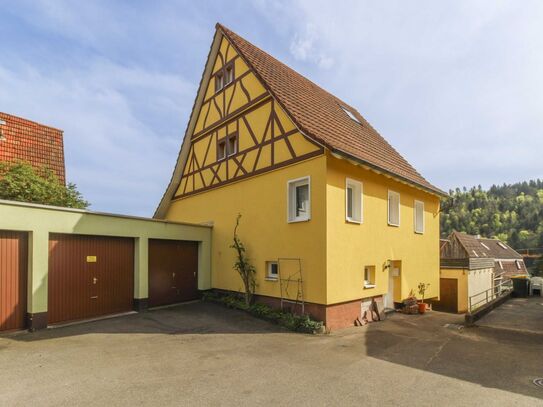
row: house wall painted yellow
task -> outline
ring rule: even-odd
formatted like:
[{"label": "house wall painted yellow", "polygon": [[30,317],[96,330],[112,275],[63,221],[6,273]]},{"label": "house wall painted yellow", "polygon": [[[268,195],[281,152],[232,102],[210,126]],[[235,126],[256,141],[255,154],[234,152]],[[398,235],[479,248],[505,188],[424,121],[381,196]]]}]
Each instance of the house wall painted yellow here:
[{"label": "house wall painted yellow", "polygon": [[[389,274],[390,268],[384,267],[389,260],[401,262],[400,276],[394,278],[396,286],[394,300],[398,302],[407,297],[412,288],[418,297],[417,286],[421,282],[430,284],[425,296],[430,298],[439,296],[439,198],[420,190],[356,165],[344,160],[329,156],[327,161],[327,303],[335,303],[384,294],[388,292]],[[363,220],[361,224],[346,222],[346,178],[357,180],[363,183]],[[388,189],[400,193],[400,227],[388,226]],[[424,233],[418,234],[414,232],[414,215],[413,208],[415,199],[424,202]],[[375,266],[376,287],[368,289],[363,288],[363,274],[365,266]]]},{"label": "house wall painted yellow", "polygon": [[458,313],[464,313],[469,311],[469,298],[472,297],[472,304],[475,306],[480,306],[485,304],[487,299],[492,299],[491,292],[486,293],[486,290],[491,290],[494,285],[494,268],[489,268],[470,270],[466,268],[444,268],[440,268],[440,278],[449,278],[457,280],[458,288],[457,297],[458,295]]},{"label": "house wall painted yellow", "polygon": [[[257,294],[280,297],[279,285],[278,281],[266,281],[265,263],[283,257],[294,257],[302,259],[305,296],[305,301],[326,304],[326,159],[321,156],[261,175],[250,178],[172,202],[165,219],[183,219],[196,223],[213,222],[212,247],[212,268],[211,283],[214,288],[237,291],[242,291],[242,284],[239,276],[233,268],[235,257],[234,249],[230,248],[237,214],[242,213],[239,235],[247,249],[247,253],[257,270]],[[306,222],[287,223],[287,181],[311,175],[311,220]],[[295,298],[295,291],[291,291],[291,298]]]}]

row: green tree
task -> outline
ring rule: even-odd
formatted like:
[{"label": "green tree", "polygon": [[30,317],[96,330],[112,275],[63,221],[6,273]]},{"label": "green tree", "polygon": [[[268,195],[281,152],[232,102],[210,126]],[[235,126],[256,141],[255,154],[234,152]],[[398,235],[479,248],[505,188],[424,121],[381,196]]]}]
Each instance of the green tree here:
[{"label": "green tree", "polygon": [[59,181],[55,174],[50,170],[46,168],[36,169],[27,163],[21,162],[14,163],[0,163],[0,199],[66,207],[84,209],[88,207],[89,203],[83,199],[75,184],[71,183],[65,185]]}]

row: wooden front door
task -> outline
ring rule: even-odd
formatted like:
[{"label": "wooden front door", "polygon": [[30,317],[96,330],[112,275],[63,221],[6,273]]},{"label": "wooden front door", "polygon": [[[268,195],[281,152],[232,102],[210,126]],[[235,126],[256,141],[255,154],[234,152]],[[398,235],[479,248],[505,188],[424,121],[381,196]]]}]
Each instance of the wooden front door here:
[{"label": "wooden front door", "polygon": [[450,278],[440,278],[440,300],[436,309],[447,312],[456,313],[458,312],[458,280]]},{"label": "wooden front door", "polygon": [[133,309],[134,287],[134,240],[129,238],[59,234],[51,234],[49,244],[48,323],[56,323],[130,311]]},{"label": "wooden front door", "polygon": [[0,331],[21,329],[25,327],[25,323],[27,306],[27,285],[28,263],[28,234],[23,232],[0,231]]},{"label": "wooden front door", "polygon": [[198,243],[185,241],[149,239],[149,306],[153,307],[172,304],[196,299],[199,297],[197,280],[198,262]]}]

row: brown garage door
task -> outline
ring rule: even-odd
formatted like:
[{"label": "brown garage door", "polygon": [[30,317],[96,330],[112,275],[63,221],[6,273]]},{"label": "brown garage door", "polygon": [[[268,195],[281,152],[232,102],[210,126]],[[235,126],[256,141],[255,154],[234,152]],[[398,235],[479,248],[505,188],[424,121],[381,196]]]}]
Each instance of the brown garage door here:
[{"label": "brown garage door", "polygon": [[134,239],[125,238],[58,234],[51,234],[49,244],[50,254],[49,259],[48,322],[52,323],[89,318],[132,310],[133,306],[134,280]]},{"label": "brown garage door", "polygon": [[0,331],[20,329],[25,328],[27,294],[28,244],[27,233],[7,231],[0,231]]},{"label": "brown garage door", "polygon": [[442,278],[440,280],[440,300],[435,309],[442,311],[456,313],[458,312],[458,279]]},{"label": "brown garage door", "polygon": [[167,240],[161,240],[151,239],[149,242],[149,307],[158,306],[198,299],[197,271],[198,267],[198,243],[194,242]]}]

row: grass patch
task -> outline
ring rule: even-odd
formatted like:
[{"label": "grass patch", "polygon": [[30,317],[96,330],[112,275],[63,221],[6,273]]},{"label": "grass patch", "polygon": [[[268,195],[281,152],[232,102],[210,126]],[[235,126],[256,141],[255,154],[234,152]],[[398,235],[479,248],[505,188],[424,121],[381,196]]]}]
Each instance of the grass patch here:
[{"label": "grass patch", "polygon": [[323,326],[322,322],[313,320],[307,315],[298,315],[272,308],[267,305],[260,303],[256,303],[248,306],[239,295],[233,294],[223,294],[213,291],[208,291],[203,294],[203,300],[220,304],[233,309],[243,310],[256,317],[262,319],[275,323],[292,331],[306,333],[314,334],[321,331]]}]

